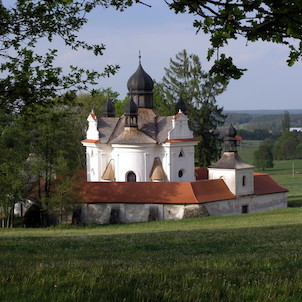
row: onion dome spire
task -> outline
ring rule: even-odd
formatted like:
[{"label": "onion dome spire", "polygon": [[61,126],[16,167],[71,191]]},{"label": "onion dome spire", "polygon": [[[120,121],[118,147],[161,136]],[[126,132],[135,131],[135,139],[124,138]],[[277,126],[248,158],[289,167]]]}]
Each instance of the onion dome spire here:
[{"label": "onion dome spire", "polygon": [[187,115],[187,108],[186,104],[182,98],[180,97],[178,101],[175,106],[175,113],[176,115],[179,111],[179,110],[186,115]]},{"label": "onion dome spire", "polygon": [[237,131],[232,124],[231,122],[226,130],[224,140],[224,144],[225,152],[237,152],[237,141],[235,137],[236,137],[237,133]]},{"label": "onion dome spire", "polygon": [[141,62],[141,57],[139,54],[139,65],[136,71],[129,79],[127,83],[128,92],[128,96],[133,97],[134,102],[136,103],[139,108],[153,108],[153,91],[154,83],[151,77],[146,73],[142,67]]},{"label": "onion dome spire", "polygon": [[115,108],[113,103],[111,99],[108,99],[105,103],[103,109],[103,115],[106,117],[115,117]]},{"label": "onion dome spire", "polygon": [[138,127],[138,107],[135,102],[134,103],[132,96],[127,104],[126,103],[125,110],[125,127]]}]

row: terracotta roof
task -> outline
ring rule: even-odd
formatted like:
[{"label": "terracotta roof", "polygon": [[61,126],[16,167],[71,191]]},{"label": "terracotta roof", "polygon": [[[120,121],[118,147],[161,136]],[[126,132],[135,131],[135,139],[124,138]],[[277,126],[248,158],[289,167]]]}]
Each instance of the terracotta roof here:
[{"label": "terracotta roof", "polygon": [[165,182],[160,183],[154,182],[86,182],[81,193],[83,202],[90,203],[172,203],[176,204],[193,203],[197,203],[197,202],[190,183],[186,182],[179,183]]},{"label": "terracotta roof", "polygon": [[87,182],[85,175],[82,175],[82,183],[80,193],[82,196],[82,201],[86,203],[153,203],[176,204],[193,204],[231,199],[236,198],[228,189],[223,180],[213,180],[190,182]]},{"label": "terracotta roof", "polygon": [[209,202],[216,201],[226,200],[230,199],[234,199],[235,197],[230,191],[225,183],[222,179],[213,179],[211,180],[203,180],[192,182],[191,183],[194,193],[199,203]]},{"label": "terracotta roof", "polygon": [[275,181],[267,174],[254,173],[254,189],[255,195],[260,195],[271,194],[275,193],[288,192],[288,190],[280,185]]},{"label": "terracotta roof", "polygon": [[100,140],[86,139],[84,140],[80,141],[82,142],[87,143],[100,143]]},{"label": "terracotta roof", "polygon": [[176,119],[182,115],[183,115],[183,111],[182,113],[181,111],[177,113],[174,117],[174,119]]},{"label": "terracotta roof", "polygon": [[204,180],[208,179],[208,168],[204,167],[195,167],[195,170],[196,180]]},{"label": "terracotta roof", "polygon": [[171,139],[164,141],[168,143],[173,143],[186,142],[199,141],[199,139],[189,138],[185,138],[187,139]]},{"label": "terracotta roof", "polygon": [[[89,203],[152,203],[175,204],[193,204],[220,201],[232,199],[236,198],[229,190],[223,179],[202,180],[193,182],[87,182],[86,175],[86,170],[81,170],[78,174],[79,178],[75,185],[75,190],[80,194],[82,202]],[[267,174],[254,173],[255,195],[262,195],[287,192],[288,190],[278,184]],[[39,194],[36,186],[29,197],[32,201]]]}]

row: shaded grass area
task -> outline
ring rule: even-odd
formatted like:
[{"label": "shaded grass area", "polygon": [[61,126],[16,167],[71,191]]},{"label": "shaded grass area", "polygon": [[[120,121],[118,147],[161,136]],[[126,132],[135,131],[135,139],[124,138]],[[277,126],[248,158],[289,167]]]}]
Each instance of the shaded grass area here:
[{"label": "shaded grass area", "polygon": [[83,228],[51,228],[43,231],[22,229],[9,231],[1,230],[0,245],[0,301],[302,301],[302,222],[302,208],[269,211],[264,213],[243,215],[230,217],[218,217],[138,224]]}]

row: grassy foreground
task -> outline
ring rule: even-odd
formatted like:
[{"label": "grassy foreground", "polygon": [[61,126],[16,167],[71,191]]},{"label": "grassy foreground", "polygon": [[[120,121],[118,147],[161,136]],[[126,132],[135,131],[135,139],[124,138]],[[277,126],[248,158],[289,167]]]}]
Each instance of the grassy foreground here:
[{"label": "grassy foreground", "polygon": [[8,230],[0,229],[0,301],[162,301],[302,301],[302,208],[291,208],[260,213],[228,217],[216,217],[149,223],[81,228],[16,229]]}]

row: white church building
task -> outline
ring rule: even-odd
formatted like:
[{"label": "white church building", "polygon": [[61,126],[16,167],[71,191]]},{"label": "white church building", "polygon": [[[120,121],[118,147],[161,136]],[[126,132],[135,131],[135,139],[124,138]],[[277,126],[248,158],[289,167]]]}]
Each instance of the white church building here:
[{"label": "white church building", "polygon": [[179,101],[176,107],[177,113],[173,116],[159,116],[153,108],[153,81],[139,63],[137,70],[128,80],[129,101],[125,108],[125,114],[121,117],[115,117],[113,104],[110,100],[106,102],[103,115],[99,117],[92,112],[88,116],[88,127],[86,139],[81,142],[86,149],[87,171],[82,175],[81,184],[82,205],[81,218],[82,223],[117,223],[138,222],[156,220],[181,219],[187,217],[198,217],[208,215],[229,215],[253,212],[287,207],[287,190],[279,185],[268,174],[257,174],[253,172],[253,167],[241,160],[236,148],[236,131],[231,124],[228,128],[224,139],[225,151],[219,161],[206,168],[194,168],[194,148],[198,141],[194,136],[188,125],[189,118],[186,114],[183,103]]}]

